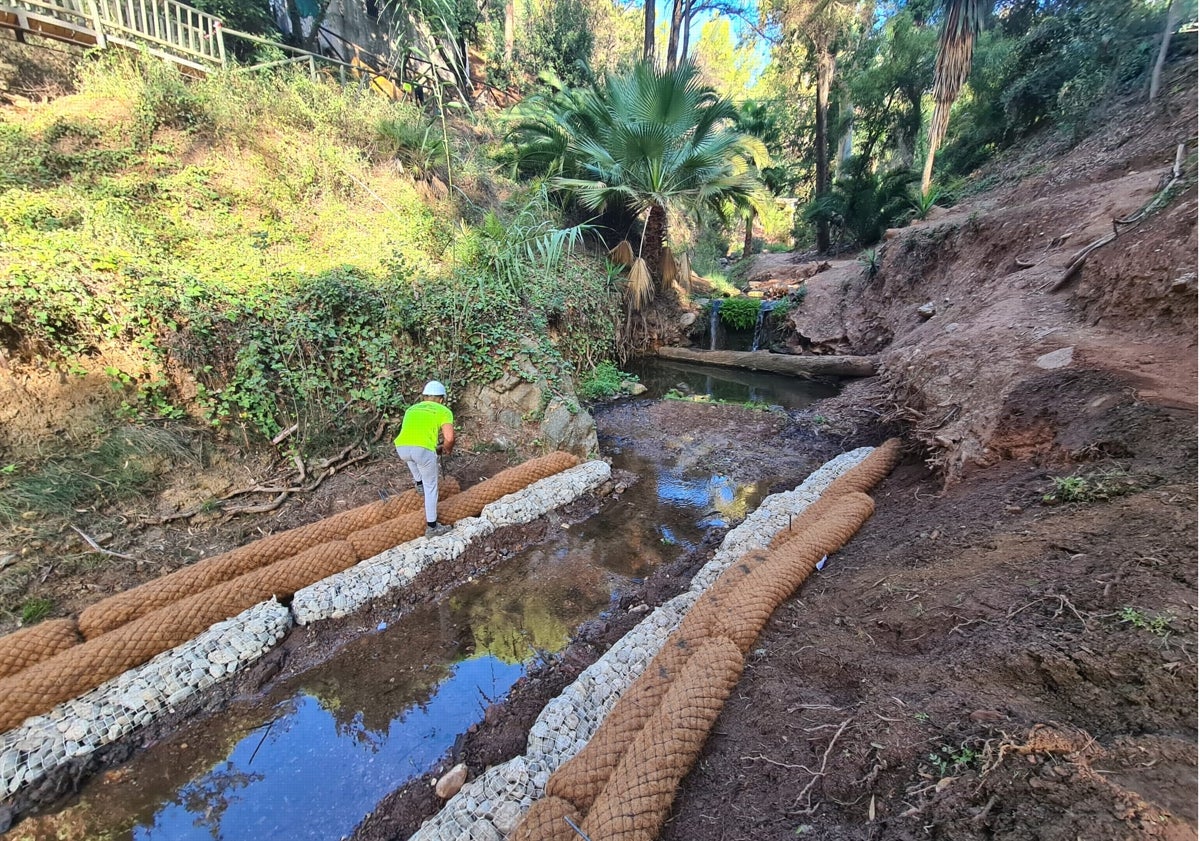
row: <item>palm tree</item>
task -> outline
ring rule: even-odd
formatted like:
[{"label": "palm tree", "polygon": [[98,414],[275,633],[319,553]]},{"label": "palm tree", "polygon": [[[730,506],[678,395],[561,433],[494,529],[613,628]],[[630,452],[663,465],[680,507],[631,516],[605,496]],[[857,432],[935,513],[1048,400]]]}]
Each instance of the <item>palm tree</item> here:
[{"label": "palm tree", "polygon": [[993,0],[944,0],[945,17],[940,35],[934,80],[934,94],[935,105],[930,127],[929,148],[921,184],[922,194],[929,192],[935,155],[947,131],[951,109],[970,72],[974,44],[985,18],[992,8]]},{"label": "palm tree", "polygon": [[657,71],[644,62],[625,74],[607,76],[602,84],[578,91],[561,91],[541,102],[541,113],[518,124],[510,134],[517,150],[519,164],[533,165],[555,176],[550,185],[573,196],[585,209],[601,212],[621,206],[639,218],[646,213],[641,253],[656,280],[662,277],[660,257],[667,233],[668,209],[696,212],[705,207],[723,215],[727,207],[742,208],[760,199],[763,190],[753,170],[768,164],[764,143],[732,128],[738,114],[736,107],[700,81],[696,67],[688,62],[671,71]]}]

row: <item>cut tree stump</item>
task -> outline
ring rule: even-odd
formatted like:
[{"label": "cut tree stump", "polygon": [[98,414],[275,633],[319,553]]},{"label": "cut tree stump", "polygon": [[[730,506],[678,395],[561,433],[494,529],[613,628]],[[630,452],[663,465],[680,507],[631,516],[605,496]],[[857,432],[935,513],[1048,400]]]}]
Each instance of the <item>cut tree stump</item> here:
[{"label": "cut tree stump", "polygon": [[768,351],[745,352],[731,351],[699,351],[674,347],[662,347],[657,350],[657,355],[662,358],[725,367],[741,368],[804,377],[820,376],[863,377],[873,376],[876,372],[876,363],[873,358],[860,356],[801,356],[772,353]]}]

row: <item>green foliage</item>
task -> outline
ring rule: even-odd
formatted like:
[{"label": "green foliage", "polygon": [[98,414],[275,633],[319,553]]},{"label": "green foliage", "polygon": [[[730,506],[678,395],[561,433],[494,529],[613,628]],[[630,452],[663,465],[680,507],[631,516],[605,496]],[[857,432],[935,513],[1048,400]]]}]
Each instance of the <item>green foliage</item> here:
[{"label": "green foliage", "polygon": [[908,202],[912,210],[914,219],[925,220],[945,192],[936,186],[931,186],[929,190],[924,192],[915,192],[909,195]]},{"label": "green foliage", "polygon": [[1122,623],[1127,624],[1135,629],[1148,631],[1161,639],[1166,640],[1173,633],[1172,624],[1175,617],[1170,612],[1156,615],[1149,614],[1130,606],[1126,606],[1120,611],[1119,618]]},{"label": "green foliage", "polygon": [[53,609],[54,605],[52,600],[45,598],[36,598],[25,601],[21,608],[20,621],[22,626],[34,625],[49,616]]},{"label": "green foliage", "polygon": [[882,263],[882,255],[879,248],[866,249],[859,255],[858,260],[863,269],[864,276],[869,280],[875,278],[879,271]]},{"label": "green foliage", "polygon": [[1107,500],[1138,491],[1146,487],[1146,480],[1117,469],[1111,470],[1063,477],[1051,477],[1051,489],[1042,498],[1044,504],[1075,503],[1073,502],[1087,503]]},{"label": "green foliage", "polygon": [[746,330],[751,329],[755,326],[762,303],[760,299],[741,297],[726,298],[720,302],[719,317],[722,323],[734,330]]},{"label": "green foliage", "polygon": [[427,178],[440,173],[445,176],[446,146],[439,126],[418,117],[398,116],[385,118],[377,126],[386,153],[392,154],[401,165],[418,177]]},{"label": "green foliage", "polygon": [[968,770],[979,763],[980,757],[979,751],[965,742],[958,746],[942,745],[939,751],[928,754],[927,758],[936,770],[939,777],[944,778]]},{"label": "green foliage", "polygon": [[867,160],[853,157],[846,165],[842,175],[836,180],[830,193],[810,202],[805,209],[803,218],[812,223],[822,220],[828,221],[838,233],[837,239],[859,245],[870,245],[882,239],[884,232],[907,215],[909,203],[909,188],[918,178],[911,170],[899,170],[881,174],[871,169]]},{"label": "green foliage", "polygon": [[625,383],[632,382],[637,382],[638,378],[634,375],[623,372],[617,368],[615,364],[609,361],[604,361],[593,368],[591,372],[581,377],[578,390],[580,397],[592,400],[610,398],[622,392]]},{"label": "green foliage", "polygon": [[738,117],[735,106],[701,83],[694,66],[686,64],[668,74],[640,64],[627,74],[607,76],[602,83],[577,91],[553,84],[548,92],[530,99],[518,112],[509,136],[514,164],[519,171],[553,176],[551,186],[572,196],[585,209],[598,212],[621,207],[637,216],[653,209],[698,213],[704,207],[723,217],[729,206],[744,207],[758,199],[761,188],[750,164],[766,165],[767,156],[762,141],[728,128],[725,123]]},{"label": "green foliage", "polygon": [[713,286],[713,294],[718,297],[728,298],[732,298],[741,294],[741,290],[724,274],[719,272],[711,272],[703,276]]},{"label": "green foliage", "polygon": [[949,174],[969,172],[989,156],[1044,126],[1057,126],[1078,138],[1087,129],[1094,108],[1114,96],[1134,91],[1146,83],[1166,14],[1166,3],[1130,3],[1123,0],[1096,0],[1025,6],[992,31],[985,31],[979,40],[966,94],[955,109],[940,170]]},{"label": "green foliage", "polygon": [[[425,200],[410,176],[374,164],[406,155],[411,175],[433,171],[446,149],[416,111],[299,75],[233,76],[188,82],[138,62],[104,57],[86,70],[79,101],[105,104],[107,119],[61,118],[46,125],[0,126],[0,148],[16,163],[0,176],[0,342],[9,351],[73,374],[96,370],[99,353],[119,346],[122,362],[104,369],[130,418],[196,416],[267,439],[294,422],[302,429],[291,441],[301,449],[331,446],[404,405],[431,374],[458,386],[499,378],[526,356],[555,371],[546,395],[571,395],[569,376],[613,356],[620,297],[608,274],[573,253],[586,227],[559,227],[559,212],[542,191],[504,187],[514,198],[504,207],[471,208],[480,228],[453,219],[453,206]],[[36,477],[23,472],[4,476],[0,520],[34,509],[34,496],[59,513],[94,491],[54,474],[41,490],[28,490]]]}]

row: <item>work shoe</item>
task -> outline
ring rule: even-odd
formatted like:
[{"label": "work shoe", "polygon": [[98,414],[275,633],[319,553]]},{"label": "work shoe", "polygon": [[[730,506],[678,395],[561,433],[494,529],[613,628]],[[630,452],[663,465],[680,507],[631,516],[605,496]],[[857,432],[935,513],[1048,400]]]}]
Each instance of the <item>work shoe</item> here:
[{"label": "work shoe", "polygon": [[424,493],[424,486],[423,482],[415,482],[415,490],[419,493]]},{"label": "work shoe", "polygon": [[452,526],[445,524],[437,524],[430,526],[428,524],[424,535],[428,538],[443,535],[451,531]]}]

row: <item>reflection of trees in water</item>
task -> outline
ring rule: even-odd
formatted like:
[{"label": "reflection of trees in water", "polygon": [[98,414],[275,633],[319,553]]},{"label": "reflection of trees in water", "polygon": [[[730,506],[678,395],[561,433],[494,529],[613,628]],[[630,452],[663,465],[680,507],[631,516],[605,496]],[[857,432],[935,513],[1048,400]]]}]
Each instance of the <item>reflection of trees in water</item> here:
[{"label": "reflection of trees in water", "polygon": [[482,586],[462,591],[451,600],[452,609],[463,616],[471,629],[475,656],[489,654],[507,665],[526,662],[543,653],[555,653],[565,648],[575,627],[595,612],[596,606],[608,603],[608,591],[603,585],[602,574],[593,563],[567,563],[543,555],[532,563],[525,580],[517,590],[501,585]]},{"label": "reflection of trees in water", "polygon": [[385,632],[364,637],[337,657],[306,676],[303,687],[333,719],[339,736],[353,738],[376,749],[386,738],[393,722],[402,723],[413,706],[424,709],[469,644],[464,629],[447,620],[445,608],[423,607],[396,623]]},{"label": "reflection of trees in water", "polygon": [[265,777],[261,773],[236,770],[232,763],[226,762],[223,768],[215,769],[182,789],[177,802],[194,816],[193,825],[198,828],[206,828],[214,841],[221,840],[221,821],[230,806],[242,799],[233,793],[261,780]]}]

